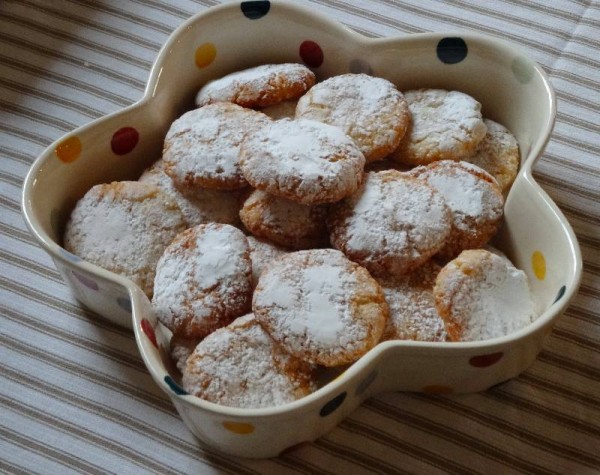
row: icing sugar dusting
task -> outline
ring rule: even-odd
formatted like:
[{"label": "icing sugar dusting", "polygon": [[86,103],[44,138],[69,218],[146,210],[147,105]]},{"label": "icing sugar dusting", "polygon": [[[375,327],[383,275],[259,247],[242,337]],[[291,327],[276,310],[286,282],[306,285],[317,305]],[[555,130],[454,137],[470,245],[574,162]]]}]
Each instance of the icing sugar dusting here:
[{"label": "icing sugar dusting", "polygon": [[250,314],[239,318],[226,327],[215,331],[201,342],[189,358],[183,372],[183,385],[185,390],[202,398],[222,405],[247,408],[273,407],[293,401],[312,392],[315,388],[311,367],[280,350],[256,321],[254,315]]},{"label": "icing sugar dusting", "polygon": [[251,265],[247,240],[240,230],[228,225],[210,223],[191,228],[183,233],[166,249],[157,266],[153,303],[153,309],[162,323],[175,333],[188,333],[188,336],[202,336],[247,311],[251,288]]},{"label": "icing sugar dusting", "polygon": [[[333,213],[332,224],[332,241],[335,246],[357,259],[373,273],[381,273],[383,267],[393,274],[402,274],[414,263],[424,262],[441,248],[450,230],[450,213],[441,195],[424,183],[399,172],[391,170],[382,172],[370,172],[360,190],[342,203]],[[388,261],[385,265],[381,261]]]},{"label": "icing sugar dusting", "polygon": [[363,155],[351,139],[336,127],[310,120],[281,119],[273,122],[247,138],[242,145],[240,155],[240,162],[244,175],[251,185],[264,191],[308,205],[336,201],[356,190],[361,180],[365,160]]},{"label": "icing sugar dusting", "polygon": [[377,311],[372,321],[356,317],[359,311],[353,300],[372,299],[377,306],[379,293],[378,286],[363,269],[365,277],[355,271],[356,265],[347,260],[339,251],[323,249],[290,253],[280,258],[262,274],[254,296],[253,308],[260,322],[266,326],[273,338],[282,343],[292,354],[303,355],[309,361],[325,364],[332,355],[342,358],[348,358],[347,353],[364,352],[365,340],[370,339],[371,326],[383,316]]},{"label": "icing sugar dusting", "polygon": [[484,340],[510,334],[526,326],[537,318],[537,308],[530,291],[526,274],[514,266],[508,259],[484,250],[465,251],[456,259],[448,264],[440,274],[434,290],[438,307],[443,317],[445,312],[459,329],[458,338],[463,341]]}]

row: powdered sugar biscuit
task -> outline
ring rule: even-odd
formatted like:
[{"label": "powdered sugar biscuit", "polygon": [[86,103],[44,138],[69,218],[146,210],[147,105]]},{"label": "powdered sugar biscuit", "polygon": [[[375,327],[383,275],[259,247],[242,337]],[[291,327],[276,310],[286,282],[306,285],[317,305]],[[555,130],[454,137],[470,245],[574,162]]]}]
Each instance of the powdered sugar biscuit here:
[{"label": "powdered sugar biscuit", "polygon": [[452,229],[445,246],[439,251],[442,257],[453,257],[459,254],[462,250],[479,248],[486,244],[499,228],[503,214],[504,199],[500,187],[494,178],[482,169],[466,162],[458,162],[446,160],[415,168],[411,170],[410,174],[426,182],[442,195],[453,214]]},{"label": "powdered sugar biscuit", "polygon": [[282,119],[270,123],[257,132],[246,137],[240,148],[240,164],[244,175],[252,186],[274,195],[307,205],[313,205],[334,202],[353,193],[361,182],[365,160],[363,155],[351,139],[336,127],[310,120],[298,120]]},{"label": "powdered sugar biscuit", "polygon": [[437,342],[446,341],[446,333],[443,321],[436,310],[433,289],[434,284],[441,267],[432,260],[407,275],[393,278],[379,280],[384,292],[386,300],[390,309],[390,315],[383,335],[382,340],[408,340]]},{"label": "powdered sugar biscuit", "polygon": [[450,232],[452,215],[441,194],[422,181],[403,173],[393,170],[368,173],[365,181],[359,190],[349,198],[331,207],[328,219],[331,241],[334,247],[341,250],[351,259],[366,267],[372,274],[381,277],[400,275],[407,273],[423,264],[443,247]]},{"label": "powdered sugar biscuit", "polygon": [[240,211],[240,217],[245,227],[254,235],[268,239],[279,245],[293,249],[302,249],[326,246],[329,242],[328,232],[325,222],[327,211],[326,205],[307,206],[282,198],[274,196],[260,190],[254,190],[245,201]]},{"label": "powdered sugar biscuit", "polygon": [[298,100],[294,99],[295,100],[288,100],[277,103],[265,108],[262,108],[261,111],[262,112],[274,120],[286,118],[294,119]]},{"label": "powdered sugar biscuit", "polygon": [[168,246],[157,265],[152,305],[157,318],[172,332],[187,338],[201,338],[218,328],[227,324],[235,318],[249,311],[252,289],[250,252],[247,240],[243,233],[238,229],[226,224],[209,223],[199,225],[183,232]]},{"label": "powdered sugar biscuit", "polygon": [[382,159],[397,148],[407,129],[410,119],[408,105],[402,93],[388,80],[363,74],[345,74],[335,76],[317,84],[299,99],[295,117],[316,120],[339,127],[355,141],[365,156],[367,162]]},{"label": "powdered sugar biscuit", "polygon": [[248,185],[239,167],[239,146],[246,135],[251,134],[271,121],[266,115],[231,103],[215,103],[186,113],[173,122],[165,138],[163,156],[165,172],[170,176],[179,190],[190,190],[198,187],[203,188],[228,190],[244,188]]},{"label": "powdered sugar biscuit", "polygon": [[341,252],[331,249],[320,249],[294,252],[280,257],[262,273],[253,297],[253,310],[257,319],[273,339],[293,355],[311,363],[327,366],[337,366],[353,362],[368,351],[380,340],[388,315],[388,308],[381,288],[365,269],[347,259]]},{"label": "powdered sugar biscuit", "polygon": [[469,95],[456,91],[448,91],[440,89],[421,89],[404,92],[412,117],[411,124],[399,146],[391,155],[392,160],[411,165],[424,165],[435,161],[448,159],[459,160],[472,154],[486,134],[486,127],[481,114],[481,104]]},{"label": "powdered sugar biscuit", "polygon": [[178,370],[183,373],[188,359],[202,339],[200,338],[187,338],[180,335],[172,335],[170,342],[170,355]]},{"label": "powdered sugar biscuit", "polygon": [[232,73],[221,78],[210,82],[201,88],[196,97],[196,105],[201,106],[219,101],[232,102],[248,108],[266,107],[287,100],[298,98],[315,84],[315,74],[304,65],[293,63],[284,63],[282,64],[267,64]]},{"label": "powdered sugar biscuit", "polygon": [[487,129],[487,133],[477,148],[474,155],[464,158],[465,161],[476,165],[490,173],[498,181],[503,193],[507,192],[514,181],[518,172],[520,158],[519,147],[517,141],[510,131],[500,124],[488,119],[484,119]]},{"label": "powdered sugar biscuit", "polygon": [[183,192],[177,189],[171,179],[164,171],[164,161],[159,159],[139,177],[139,182],[155,184],[175,200],[182,212],[189,227],[210,222],[239,225],[239,217],[240,201],[237,193],[230,191],[211,190],[197,187]]},{"label": "powdered sugar biscuit", "polygon": [[484,340],[508,335],[523,328],[537,318],[536,306],[531,295],[526,274],[513,266],[507,259],[482,249],[463,251],[458,257],[447,264],[438,275],[434,289],[436,305],[439,314],[444,320],[449,339],[453,341],[467,341]]},{"label": "powdered sugar biscuit", "polygon": [[257,284],[260,276],[266,267],[274,260],[289,252],[289,251],[273,244],[268,241],[252,236],[247,236],[248,241],[250,248],[250,255],[252,263],[252,279],[254,288]]},{"label": "powdered sugar biscuit", "polygon": [[67,224],[64,237],[64,245],[67,250],[87,261],[105,269],[130,278],[151,298],[156,264],[165,248],[177,234],[185,229],[185,220],[175,201],[154,185],[129,181],[95,185],[77,203]]},{"label": "powdered sugar biscuit", "polygon": [[312,374],[313,368],[308,364],[286,353],[278,347],[258,323],[251,313],[235,320],[228,326],[217,330],[204,339],[195,349],[187,361],[182,380],[184,389],[189,393],[211,402],[223,405],[244,408],[260,408],[277,406],[300,399],[314,391],[316,387]]}]

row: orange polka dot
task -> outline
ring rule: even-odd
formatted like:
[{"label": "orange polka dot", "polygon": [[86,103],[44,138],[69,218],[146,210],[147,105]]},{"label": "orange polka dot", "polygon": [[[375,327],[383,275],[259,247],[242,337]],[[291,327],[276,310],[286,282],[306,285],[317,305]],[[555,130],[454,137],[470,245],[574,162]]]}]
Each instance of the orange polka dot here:
[{"label": "orange polka dot", "polygon": [[254,432],[255,428],[252,424],[246,423],[242,423],[230,421],[226,421],[222,423],[226,429],[237,434],[246,435]]},{"label": "orange polka dot", "polygon": [[430,385],[423,387],[422,390],[424,393],[433,394],[449,394],[453,392],[453,390],[451,387],[443,385]]},{"label": "orange polka dot", "polygon": [[536,277],[540,280],[544,280],[546,273],[546,263],[544,255],[539,251],[535,250],[531,257],[531,262],[534,273]]},{"label": "orange polka dot", "polygon": [[206,67],[211,64],[214,60],[216,56],[217,52],[215,45],[211,43],[204,43],[196,49],[195,54],[195,63],[198,68],[202,68]]},{"label": "orange polka dot", "polygon": [[55,151],[56,156],[63,162],[68,163],[72,162],[79,158],[82,150],[82,145],[80,139],[76,136],[72,136],[62,141],[56,148]]}]

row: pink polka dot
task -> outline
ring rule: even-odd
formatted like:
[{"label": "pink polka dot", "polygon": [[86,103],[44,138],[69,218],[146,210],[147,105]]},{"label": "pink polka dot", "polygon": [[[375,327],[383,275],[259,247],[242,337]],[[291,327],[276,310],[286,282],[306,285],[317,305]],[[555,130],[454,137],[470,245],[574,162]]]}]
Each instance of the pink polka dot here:
[{"label": "pink polka dot", "polygon": [[495,353],[483,355],[480,355],[470,358],[469,363],[472,366],[480,368],[490,366],[498,362],[503,356],[503,352],[499,352]]},{"label": "pink polka dot", "polygon": [[111,147],[113,152],[118,155],[124,155],[132,151],[137,144],[139,140],[139,133],[135,128],[131,127],[123,127],[115,132],[111,140]]},{"label": "pink polka dot", "polygon": [[307,66],[315,68],[319,67],[323,63],[324,57],[323,52],[320,46],[314,41],[306,40],[300,45],[299,52],[300,56],[304,62]]}]

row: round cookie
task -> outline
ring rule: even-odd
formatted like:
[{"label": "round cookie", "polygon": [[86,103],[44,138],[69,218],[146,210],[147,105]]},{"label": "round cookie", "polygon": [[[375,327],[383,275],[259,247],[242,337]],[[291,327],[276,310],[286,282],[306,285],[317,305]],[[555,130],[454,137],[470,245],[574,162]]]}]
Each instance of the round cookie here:
[{"label": "round cookie", "polygon": [[197,187],[184,192],[178,190],[171,179],[164,171],[164,161],[159,159],[139,177],[138,182],[154,184],[160,188],[175,200],[182,212],[189,227],[204,223],[213,222],[235,225],[239,225],[239,213],[240,205],[237,193],[230,191],[211,190]]},{"label": "round cookie", "polygon": [[331,206],[328,218],[331,243],[351,259],[367,268],[375,276],[382,277],[402,275],[415,269],[427,261],[443,247],[450,232],[452,215],[441,194],[422,181],[394,169],[380,172],[370,172],[361,187],[355,194],[343,201]]},{"label": "round cookie", "polygon": [[484,119],[487,129],[487,133],[477,148],[474,155],[464,158],[464,160],[478,166],[494,176],[501,188],[503,193],[507,193],[515,179],[518,172],[520,159],[519,148],[517,141],[510,131],[500,124],[488,119]]},{"label": "round cookie", "polygon": [[408,340],[438,342],[446,341],[446,333],[443,321],[436,310],[433,289],[437,275],[442,267],[431,260],[408,275],[387,279],[379,280],[384,292],[386,300],[390,309],[390,315],[383,334],[382,341],[389,340]]},{"label": "round cookie", "polygon": [[274,340],[292,355],[309,362],[329,367],[343,365],[355,361],[379,342],[388,316],[388,308],[381,288],[365,269],[347,259],[341,252],[331,249],[319,249],[290,253],[279,258],[263,271],[253,297],[253,310],[257,319]]},{"label": "round cookie", "polygon": [[307,206],[288,200],[274,196],[260,190],[254,190],[246,200],[240,211],[240,218],[245,227],[256,236],[265,238],[281,246],[293,249],[303,249],[326,246],[329,242],[328,232],[325,222],[327,211],[326,205]]},{"label": "round cookie", "polygon": [[187,338],[180,335],[172,335],[170,342],[170,355],[178,370],[183,373],[187,362],[187,358],[191,355],[198,344],[203,339],[199,338]]},{"label": "round cookie", "polygon": [[209,82],[198,91],[196,98],[196,106],[202,106],[219,101],[230,102],[249,108],[266,107],[287,100],[298,98],[315,84],[315,74],[303,64],[291,63],[262,65],[229,74],[219,79]]},{"label": "round cookie", "polygon": [[277,406],[300,399],[314,391],[316,387],[312,374],[313,368],[308,364],[286,353],[276,345],[258,323],[251,313],[235,320],[228,326],[217,330],[205,338],[196,348],[187,360],[182,379],[183,387],[187,392],[208,401],[222,405],[243,408],[260,408]]},{"label": "round cookie", "polygon": [[458,257],[447,264],[439,273],[434,288],[434,293],[438,314],[444,319],[449,341],[473,341],[484,340],[508,335],[523,328],[537,318],[536,306],[531,295],[527,278],[524,272],[514,267],[507,259],[482,249],[463,251]]},{"label": "round cookie", "polygon": [[424,166],[417,167],[409,172],[412,176],[424,181],[437,190],[444,198],[453,215],[452,228],[446,244],[440,251],[440,256],[444,258],[452,258],[459,254],[462,250],[479,248],[486,244],[497,231],[500,225],[503,214],[504,199],[500,187],[494,178],[482,169],[469,163],[444,160]]},{"label": "round cookie", "polygon": [[152,297],[156,263],[167,246],[186,226],[184,218],[176,202],[169,196],[154,185],[129,181],[95,185],[77,203],[66,226],[64,237],[64,246],[66,250],[93,264],[129,278],[141,288],[150,299]]},{"label": "round cookie", "polygon": [[240,230],[227,224],[207,223],[191,228],[178,235],[164,252],[157,265],[152,306],[157,317],[172,333],[188,338],[202,338],[218,328],[227,325],[235,318],[248,312],[250,307],[252,288],[252,271],[249,246],[246,238]]},{"label": "round cookie", "polygon": [[396,149],[405,133],[410,122],[410,114],[407,102],[401,92],[388,80],[363,74],[344,74],[335,76],[317,84],[299,99],[296,111],[296,117],[320,121],[340,128],[355,141],[365,156],[367,162],[382,159]]},{"label": "round cookie", "polygon": [[459,160],[472,154],[486,134],[486,127],[481,114],[481,104],[469,95],[456,91],[450,91],[439,89],[420,89],[405,92],[404,95],[408,103],[412,118],[409,128],[399,146],[390,156],[393,160],[410,165],[424,165],[439,160]]},{"label": "round cookie", "polygon": [[261,109],[261,111],[272,119],[277,120],[285,118],[293,119],[295,116],[296,107],[298,102],[295,98],[294,100],[289,100],[283,101]]},{"label": "round cookie", "polygon": [[353,193],[361,182],[365,160],[363,155],[351,139],[338,128],[320,122],[302,119],[298,120],[282,119],[270,123],[257,132],[246,137],[240,148],[240,164],[244,175],[252,186],[268,193],[306,205],[312,205],[335,202]]},{"label": "round cookie", "polygon": [[244,188],[248,185],[239,166],[239,147],[246,134],[251,135],[272,120],[262,113],[241,107],[235,104],[222,102],[213,104],[187,112],[173,122],[165,138],[163,153],[164,169],[179,190],[190,191],[198,187],[203,188],[229,190]]},{"label": "round cookie", "polygon": [[289,252],[285,249],[279,247],[265,240],[251,236],[246,236],[250,247],[250,256],[252,263],[252,274],[253,288],[257,285],[260,276],[266,267],[274,260]]}]

